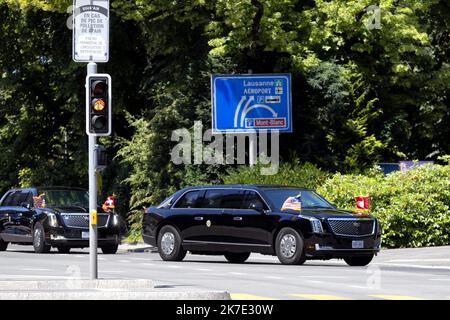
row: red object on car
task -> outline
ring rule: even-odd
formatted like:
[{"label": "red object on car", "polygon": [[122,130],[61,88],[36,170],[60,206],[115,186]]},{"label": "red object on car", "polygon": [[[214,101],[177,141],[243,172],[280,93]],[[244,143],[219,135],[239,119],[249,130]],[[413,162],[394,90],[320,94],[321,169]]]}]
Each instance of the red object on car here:
[{"label": "red object on car", "polygon": [[369,210],[369,196],[357,196],[355,197],[356,205],[356,209],[361,210]]},{"label": "red object on car", "polygon": [[105,211],[109,211],[110,209],[114,209],[115,207],[115,200],[114,195],[108,197],[107,198],[103,205],[102,204],[102,209]]}]

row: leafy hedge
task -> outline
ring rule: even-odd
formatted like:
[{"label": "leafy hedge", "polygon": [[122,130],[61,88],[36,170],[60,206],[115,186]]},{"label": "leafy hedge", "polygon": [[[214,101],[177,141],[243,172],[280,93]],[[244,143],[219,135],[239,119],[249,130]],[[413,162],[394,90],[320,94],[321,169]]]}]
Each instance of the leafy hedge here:
[{"label": "leafy hedge", "polygon": [[412,247],[450,245],[450,165],[430,165],[417,167],[405,173],[397,172],[385,175],[375,168],[364,174],[329,174],[310,164],[293,163],[280,166],[279,174],[272,176],[261,176],[257,167],[252,168],[244,167],[230,173],[230,175],[224,178],[224,183],[267,183],[303,186],[313,188],[340,208],[352,210],[355,206],[354,195],[370,195],[370,212],[381,221],[383,232],[383,247]]},{"label": "leafy hedge", "polygon": [[229,175],[223,177],[222,179],[224,184],[270,184],[296,186],[310,188],[314,189],[315,188],[326,181],[330,174],[318,168],[310,163],[304,163],[302,164],[297,161],[281,163],[277,174],[273,175],[261,175],[261,169],[263,166],[259,164],[253,167],[243,166],[233,170],[229,171]]}]

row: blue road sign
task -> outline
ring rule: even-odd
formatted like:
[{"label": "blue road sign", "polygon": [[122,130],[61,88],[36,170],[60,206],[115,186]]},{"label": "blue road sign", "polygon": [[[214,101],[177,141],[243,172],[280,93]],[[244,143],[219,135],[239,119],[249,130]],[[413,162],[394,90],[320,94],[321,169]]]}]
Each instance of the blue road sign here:
[{"label": "blue road sign", "polygon": [[254,130],[258,131],[263,130],[277,130],[281,132],[292,132],[291,76],[290,74],[271,74],[267,75],[251,74],[246,74],[242,75],[212,75],[212,128],[214,133],[245,133],[250,130]]}]

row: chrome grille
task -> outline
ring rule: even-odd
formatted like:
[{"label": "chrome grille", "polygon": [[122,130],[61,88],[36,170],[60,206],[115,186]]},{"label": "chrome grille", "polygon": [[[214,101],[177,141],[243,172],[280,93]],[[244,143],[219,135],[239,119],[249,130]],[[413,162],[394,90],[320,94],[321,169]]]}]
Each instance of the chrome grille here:
[{"label": "chrome grille", "polygon": [[[89,228],[89,215],[87,214],[65,214],[61,216],[64,222],[65,226],[72,228]],[[97,219],[97,226],[100,227],[106,227],[106,226],[108,222],[109,215],[102,214],[98,214]]]},{"label": "chrome grille", "polygon": [[346,236],[366,236],[373,235],[375,226],[375,220],[371,219],[364,219],[366,220],[358,219],[346,219],[332,218],[327,220],[329,224],[333,233],[337,235]]}]

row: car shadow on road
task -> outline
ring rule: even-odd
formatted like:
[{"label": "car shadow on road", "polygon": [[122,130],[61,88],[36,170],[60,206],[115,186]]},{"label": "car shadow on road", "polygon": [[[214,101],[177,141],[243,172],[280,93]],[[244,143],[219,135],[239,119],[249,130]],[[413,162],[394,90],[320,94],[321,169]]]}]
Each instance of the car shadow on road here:
[{"label": "car shadow on road", "polygon": [[[194,263],[201,264],[212,264],[235,265],[268,265],[272,266],[275,265],[279,265],[283,267],[328,267],[326,268],[332,267],[339,267],[348,268],[349,266],[345,264],[325,264],[309,263],[307,262],[303,265],[284,265],[279,262],[275,261],[271,262],[269,261],[265,262],[247,261],[243,263],[232,263],[225,261],[198,260],[190,259],[184,259],[180,264],[184,262]],[[155,259],[151,261],[163,261],[161,260]]]},{"label": "car shadow on road", "polygon": [[[30,250],[11,250],[9,249],[5,252],[18,253],[26,254],[45,255],[72,255],[70,254],[77,255],[89,255],[89,252],[85,252],[81,251],[80,252],[76,251],[72,251],[68,253],[61,253],[57,251],[51,251],[47,253],[35,253],[34,251]],[[103,253],[99,253],[100,256]]]}]

